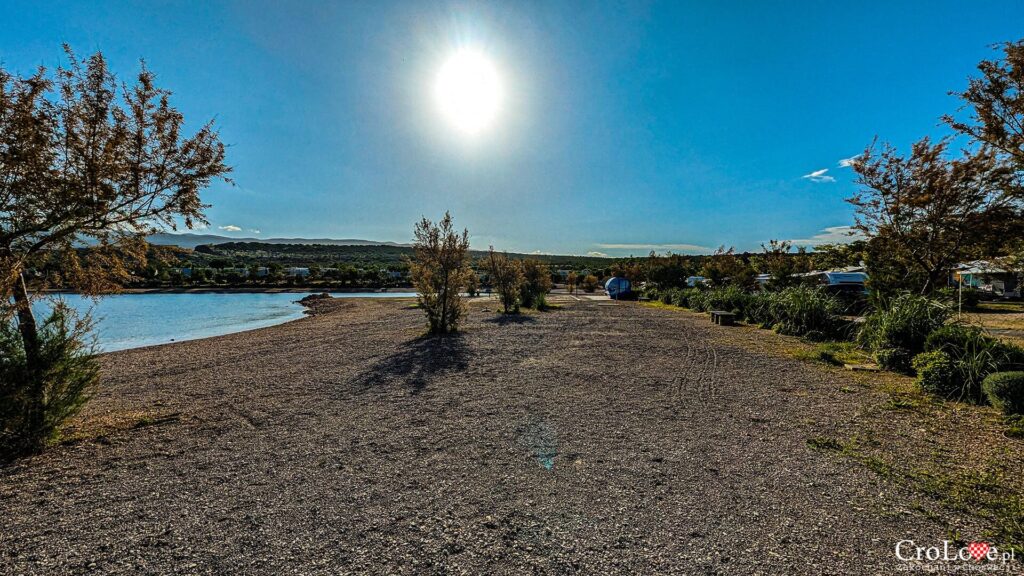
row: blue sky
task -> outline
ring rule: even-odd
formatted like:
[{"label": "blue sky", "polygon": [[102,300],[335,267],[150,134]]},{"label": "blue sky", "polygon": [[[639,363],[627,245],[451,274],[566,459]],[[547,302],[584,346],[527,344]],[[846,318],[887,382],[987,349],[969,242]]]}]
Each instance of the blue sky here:
[{"label": "blue sky", "polygon": [[[706,251],[722,244],[753,250],[770,238],[808,241],[853,221],[845,199],[854,189],[852,172],[838,162],[860,152],[876,135],[903,148],[923,135],[942,136],[939,116],[960,106],[948,91],[962,89],[980,59],[995,56],[991,44],[1024,37],[1024,2],[437,2],[152,2],[1,2],[0,58],[7,69],[23,72],[60,63],[62,41],[83,54],[102,49],[119,75],[130,76],[143,57],[193,125],[215,116],[238,186],[217,185],[206,192],[212,232],[249,236],[341,237],[407,241],[420,215],[434,218],[451,209],[457,225],[470,228],[472,245],[524,252],[646,254],[649,250]],[[472,138],[454,130],[439,113],[431,92],[438,70],[451,54],[467,45],[489,56],[503,85],[503,106],[493,124]]]}]

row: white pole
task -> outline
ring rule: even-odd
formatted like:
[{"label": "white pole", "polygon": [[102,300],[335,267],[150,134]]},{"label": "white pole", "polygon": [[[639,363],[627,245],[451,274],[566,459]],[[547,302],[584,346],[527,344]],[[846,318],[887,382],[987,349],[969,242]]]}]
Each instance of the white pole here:
[{"label": "white pole", "polygon": [[963,280],[963,273],[958,274],[958,320],[961,320],[962,312],[962,302]]}]

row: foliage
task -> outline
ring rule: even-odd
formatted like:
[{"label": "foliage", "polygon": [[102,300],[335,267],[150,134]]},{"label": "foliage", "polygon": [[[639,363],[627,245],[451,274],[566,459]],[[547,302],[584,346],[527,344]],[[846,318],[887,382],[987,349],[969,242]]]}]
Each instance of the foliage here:
[{"label": "foliage", "polygon": [[414,258],[408,263],[413,281],[418,293],[419,304],[426,314],[430,333],[443,334],[456,331],[466,309],[459,291],[465,286],[473,273],[469,266],[468,243],[468,229],[459,234],[455,231],[450,214],[446,212],[444,216],[436,225],[425,217],[415,226]]},{"label": "foliage", "polygon": [[701,291],[697,290],[686,291],[687,307],[699,312],[718,310],[742,313],[750,296],[740,287],[733,285],[729,285],[724,287]]},{"label": "foliage", "polygon": [[865,259],[865,252],[867,245],[866,240],[856,240],[848,243],[836,244],[822,244],[815,246],[811,258],[813,262],[812,268],[820,270],[831,270],[860,265]]},{"label": "foliage", "polygon": [[[943,140],[933,145],[927,137],[913,144],[909,156],[902,156],[889,144],[877,151],[871,146],[851,164],[858,175],[859,192],[846,200],[855,207],[856,228],[872,238],[884,238],[886,249],[874,251],[874,264],[892,270],[902,268],[907,271],[905,281],[896,286],[925,294],[942,286],[949,269],[973,255],[988,253],[1004,239],[1021,230],[1022,200],[1024,195],[1014,171],[989,147],[966,153],[952,160],[946,159],[950,140]],[[884,276],[874,277],[876,284]]]},{"label": "foliage", "polygon": [[1005,42],[998,47],[1005,53],[1003,60],[984,60],[978,66],[982,76],[970,80],[967,90],[958,95],[973,109],[973,115],[967,120],[959,120],[947,114],[943,119],[955,129],[977,141],[993,148],[1006,155],[1020,170],[1024,170],[1024,39],[1014,42]]},{"label": "foliage", "polygon": [[839,299],[820,288],[808,286],[792,286],[777,292],[758,292],[748,297],[744,314],[746,320],[762,327],[771,327],[784,334],[808,337],[819,340],[841,336],[845,323],[840,316],[843,306]]},{"label": "foliage", "polygon": [[768,245],[762,244],[763,253],[753,259],[753,263],[758,272],[770,275],[766,288],[775,290],[798,284],[800,280],[799,274],[811,271],[812,262],[804,247],[800,247],[796,253],[791,253],[792,243],[787,241],[770,240]]},{"label": "foliage", "polygon": [[79,410],[85,404],[90,392],[99,380],[99,366],[88,337],[92,325],[88,318],[78,319],[67,305],[57,302],[51,315],[38,327],[40,344],[38,365],[32,368],[28,365],[25,347],[13,320],[3,320],[0,324],[0,461],[39,451],[53,438],[60,425]]},{"label": "foliage", "polygon": [[880,367],[884,369],[903,374],[913,374],[912,357],[911,352],[905,348],[895,347],[893,348],[883,348],[875,350],[874,355],[875,360]]},{"label": "foliage", "polygon": [[984,379],[982,386],[985,396],[992,405],[1000,409],[1007,415],[1019,415],[1024,414],[1024,371],[1014,371],[1010,372],[999,372],[991,374]]},{"label": "foliage", "polygon": [[950,316],[950,309],[946,306],[922,296],[906,293],[891,298],[881,299],[877,304],[875,311],[868,315],[858,334],[858,342],[867,349],[874,351],[897,348],[905,350],[912,356],[923,351],[927,336],[943,325]]},{"label": "foliage", "polygon": [[550,272],[546,264],[538,260],[531,258],[522,261],[522,267],[524,280],[520,289],[520,297],[522,306],[529,308],[536,308],[540,311],[546,304],[546,295],[552,287]]},{"label": "foliage", "polygon": [[659,256],[652,251],[646,260],[646,277],[647,281],[660,289],[686,288],[686,278],[696,271],[692,257],[674,254]]},{"label": "foliage", "polygon": [[940,350],[920,353],[913,360],[913,368],[917,375],[917,383],[923,391],[943,397],[951,397],[959,393],[959,386],[954,375],[953,361],[948,354]]},{"label": "foliage", "polygon": [[750,265],[739,256],[735,254],[735,248],[720,246],[713,255],[704,258],[700,275],[708,279],[712,285],[718,287],[728,284],[745,288],[754,284],[754,272]]},{"label": "foliage", "polygon": [[941,351],[951,359],[950,379],[955,383],[955,394],[946,395],[960,400],[983,402],[984,398],[981,386],[982,382],[989,374],[1014,367],[1021,353],[1020,349],[983,334],[980,328],[958,324],[950,324],[937,329],[927,338],[925,347],[926,351]]},{"label": "foliage", "polygon": [[50,265],[49,275],[62,285],[91,295],[116,288],[136,269],[145,267],[146,245],[143,238],[158,226],[174,228],[181,221],[187,227],[204,221],[199,192],[216,179],[226,179],[225,149],[211,123],[204,124],[192,137],[184,136],[184,116],[170,105],[169,92],[154,86],[154,76],[144,66],[131,86],[112,75],[102,54],[96,53],[83,62],[65,45],[69,67],[58,67],[52,75],[43,67],[30,77],[18,77],[0,68],[0,306],[13,299],[20,344],[23,388],[15,405],[24,421],[16,426],[24,441],[38,444],[40,435],[49,432],[63,413],[57,407],[62,401],[46,395],[63,393],[92,378],[78,339],[82,334],[58,321],[40,326],[33,315],[25,277],[26,268]]},{"label": "foliage", "polygon": [[492,246],[485,264],[491,283],[501,302],[505,314],[518,314],[520,307],[521,288],[525,280],[521,261],[510,258],[505,254],[495,252]]},{"label": "foliage", "polygon": [[585,292],[592,293],[596,291],[599,285],[599,279],[594,275],[588,273],[580,282],[580,286],[583,288]]}]

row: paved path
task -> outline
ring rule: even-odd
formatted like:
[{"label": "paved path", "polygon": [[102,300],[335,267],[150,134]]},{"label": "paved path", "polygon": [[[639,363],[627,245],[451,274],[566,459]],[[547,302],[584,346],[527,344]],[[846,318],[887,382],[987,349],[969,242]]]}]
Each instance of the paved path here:
[{"label": "paved path", "polygon": [[399,302],[346,302],[326,314],[266,330],[106,355],[107,384],[85,416],[149,409],[179,415],[170,421],[115,433],[100,441],[64,446],[0,474],[0,573],[517,573],[870,574],[894,572],[893,546],[902,538],[938,543],[946,534],[937,524],[909,510],[908,495],[856,464],[806,446],[815,427],[852,417],[856,407],[838,389],[843,374],[720,344],[705,319],[625,303],[574,301],[557,311],[507,320],[476,303],[463,335],[445,340],[423,339],[421,312]]}]

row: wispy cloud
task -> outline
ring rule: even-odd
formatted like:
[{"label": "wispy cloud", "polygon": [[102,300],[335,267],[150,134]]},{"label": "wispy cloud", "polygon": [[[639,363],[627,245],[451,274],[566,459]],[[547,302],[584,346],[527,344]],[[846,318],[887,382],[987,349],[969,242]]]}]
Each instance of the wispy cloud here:
[{"label": "wispy cloud", "polygon": [[605,253],[596,251],[589,251],[588,253],[587,251],[587,256],[596,257],[609,257],[609,255]]},{"label": "wispy cloud", "polygon": [[849,243],[858,240],[864,239],[863,234],[851,226],[836,226],[824,228],[821,232],[809,238],[797,239],[789,240],[795,246],[815,246],[823,244],[836,244]]},{"label": "wispy cloud", "polygon": [[843,167],[844,168],[853,166],[858,158],[858,156],[854,156],[852,157],[840,159],[837,163],[839,167]]},{"label": "wispy cloud", "polygon": [[616,250],[671,251],[694,252],[706,252],[712,250],[711,248],[694,244],[678,243],[655,244],[633,243],[605,244],[603,243],[596,246],[606,250]]},{"label": "wispy cloud", "polygon": [[260,234],[261,232],[261,230],[252,228],[254,229],[248,229],[247,231],[254,234]]},{"label": "wispy cloud", "polygon": [[828,170],[827,167],[804,175],[800,178],[809,180],[816,183],[827,183],[836,182],[835,178],[827,174]]},{"label": "wispy cloud", "polygon": [[242,230],[242,228],[238,226],[234,225],[226,225],[217,227],[221,230],[229,232],[238,232]]}]

